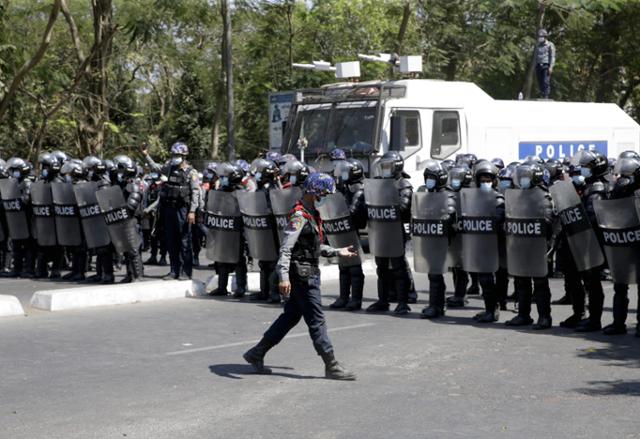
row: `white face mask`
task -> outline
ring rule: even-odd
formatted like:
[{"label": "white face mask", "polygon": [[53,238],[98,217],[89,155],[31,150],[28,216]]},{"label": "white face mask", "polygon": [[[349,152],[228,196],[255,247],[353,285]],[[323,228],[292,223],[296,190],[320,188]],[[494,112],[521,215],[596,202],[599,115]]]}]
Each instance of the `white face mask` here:
[{"label": "white face mask", "polygon": [[493,188],[493,184],[490,182],[481,182],[480,185],[480,189],[485,192],[488,192],[492,190]]},{"label": "white face mask", "polygon": [[432,189],[436,187],[436,180],[430,178],[426,180],[425,184],[427,189]]},{"label": "white face mask", "polygon": [[181,164],[183,160],[184,159],[180,156],[175,156],[173,157],[172,157],[170,162],[172,166],[177,166]]},{"label": "white face mask", "polygon": [[297,182],[297,176],[295,175],[290,175],[289,180],[289,182],[292,184],[290,185],[295,185]]},{"label": "white face mask", "polygon": [[522,189],[529,189],[531,186],[531,182],[530,178],[526,177],[525,177],[521,179],[520,178],[519,184]]},{"label": "white face mask", "polygon": [[545,41],[545,37],[539,37],[538,39],[538,43],[543,44]]}]

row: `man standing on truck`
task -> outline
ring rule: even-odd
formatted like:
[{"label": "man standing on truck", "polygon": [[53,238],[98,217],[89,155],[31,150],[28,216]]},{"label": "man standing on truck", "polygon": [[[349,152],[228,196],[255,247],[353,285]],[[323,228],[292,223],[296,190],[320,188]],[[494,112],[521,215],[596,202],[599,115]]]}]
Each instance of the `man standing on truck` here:
[{"label": "man standing on truck", "polygon": [[540,29],[538,32],[538,37],[537,44],[535,48],[535,67],[536,75],[541,95],[544,99],[548,99],[550,95],[551,87],[550,79],[556,59],[556,52],[555,45],[551,42],[547,40],[548,34],[545,29]]}]

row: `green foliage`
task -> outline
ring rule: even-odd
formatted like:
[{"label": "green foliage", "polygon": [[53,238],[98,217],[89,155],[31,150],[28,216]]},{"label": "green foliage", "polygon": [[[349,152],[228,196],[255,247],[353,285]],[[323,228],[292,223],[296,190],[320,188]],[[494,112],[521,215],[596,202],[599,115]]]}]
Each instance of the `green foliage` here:
[{"label": "green foliage", "polygon": [[[333,63],[355,59],[358,53],[392,52],[401,46],[401,54],[423,54],[425,78],[474,81],[495,98],[514,99],[524,84],[534,44],[540,0],[233,0],[233,60],[235,92],[236,140],[238,155],[249,159],[268,147],[267,92],[314,87],[336,81],[331,74],[291,69],[291,62],[308,62],[322,59]],[[213,140],[219,141],[222,159],[226,154],[226,108],[222,59],[222,23],[219,0],[113,0],[113,21],[118,28],[107,63],[107,91],[108,120],[104,121],[105,135],[103,149],[105,156],[135,152],[139,143],[147,140],[154,155],[164,160],[169,145],[178,140],[188,142],[194,160],[211,157]],[[556,45],[558,59],[553,78],[553,98],[559,100],[619,102],[634,118],[640,118],[640,34],[636,30],[640,12],[640,2],[621,0],[544,0],[546,7],[544,24]],[[61,14],[55,24],[52,42],[42,61],[28,74],[0,125],[0,156],[23,155],[33,158],[39,147],[61,149],[78,156],[89,153],[81,132],[90,115],[82,102],[95,98],[86,78],[74,87],[79,64],[66,20]],[[50,8],[51,0],[0,0],[0,99],[17,70],[28,60],[40,41]],[[92,49],[94,29],[91,3],[84,0],[66,0],[79,32],[80,46],[86,57]],[[362,80],[382,79],[394,76],[387,66],[375,63],[362,63]],[[406,3],[411,11],[402,45],[397,40]],[[60,102],[64,104],[43,124],[46,114]],[[219,122],[216,139],[213,121]]]}]

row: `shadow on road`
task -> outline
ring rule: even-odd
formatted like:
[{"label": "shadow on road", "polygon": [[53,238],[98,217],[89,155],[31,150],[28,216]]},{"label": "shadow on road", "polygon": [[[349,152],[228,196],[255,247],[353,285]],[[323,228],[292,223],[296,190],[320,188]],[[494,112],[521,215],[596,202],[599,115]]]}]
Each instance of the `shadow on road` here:
[{"label": "shadow on road", "polygon": [[[224,378],[237,379],[242,379],[246,376],[257,375],[252,367],[248,364],[218,364],[216,365],[210,365],[209,368],[210,372]],[[284,377],[294,379],[319,379],[323,377],[301,375],[282,371],[293,370],[293,368],[287,367],[269,366],[272,370],[271,376]],[[259,375],[262,376],[269,376],[267,375]]]},{"label": "shadow on road", "polygon": [[614,380],[612,381],[589,381],[588,384],[594,387],[582,388],[576,389],[577,392],[591,396],[606,396],[623,395],[640,397],[640,381],[636,380],[632,381],[628,380]]}]

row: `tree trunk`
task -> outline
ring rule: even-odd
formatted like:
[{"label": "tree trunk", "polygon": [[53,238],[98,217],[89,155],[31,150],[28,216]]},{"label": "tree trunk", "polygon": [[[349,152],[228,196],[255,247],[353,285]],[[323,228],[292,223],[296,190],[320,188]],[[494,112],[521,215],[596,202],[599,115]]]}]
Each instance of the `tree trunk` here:
[{"label": "tree trunk", "polygon": [[11,82],[6,92],[0,101],[0,120],[6,112],[12,99],[16,93],[25,77],[42,59],[51,42],[53,27],[58,17],[61,5],[61,0],[54,0],[47,24],[40,45],[34,54],[18,71]]},{"label": "tree trunk", "polygon": [[[398,33],[395,41],[394,48],[394,52],[399,56],[403,54],[403,50],[404,42],[411,14],[411,0],[406,0],[404,4],[402,18]],[[390,77],[394,77],[394,66],[390,66]]]},{"label": "tree trunk", "polygon": [[[531,99],[531,91],[534,77],[536,58],[535,47],[533,52],[523,87],[524,99]],[[537,27],[535,33],[534,39],[537,45],[537,39],[538,31],[543,28],[546,8],[547,6],[546,1],[542,0],[543,1],[539,1],[539,6],[537,20]]]},{"label": "tree trunk", "polygon": [[222,38],[221,47],[222,62],[220,67],[218,80],[217,81],[215,92],[215,103],[216,107],[213,115],[212,122],[211,140],[210,159],[219,159],[219,149],[220,137],[221,123],[225,105],[224,97],[225,83],[225,64],[224,59],[225,47],[224,38]]},{"label": "tree trunk", "polygon": [[227,104],[227,138],[228,160],[235,160],[234,106],[233,79],[232,45],[231,12],[231,7],[228,0],[222,0],[222,13],[224,32],[225,49],[224,53],[226,76]]}]

